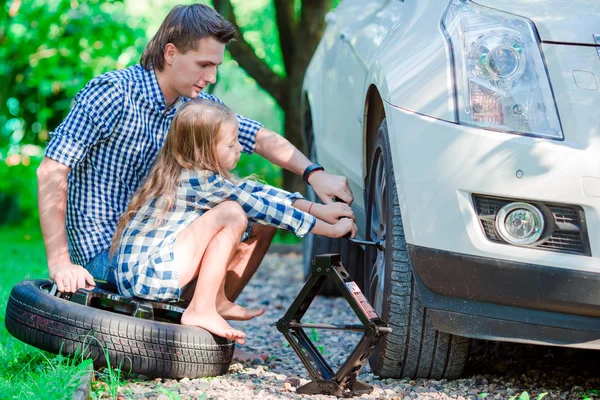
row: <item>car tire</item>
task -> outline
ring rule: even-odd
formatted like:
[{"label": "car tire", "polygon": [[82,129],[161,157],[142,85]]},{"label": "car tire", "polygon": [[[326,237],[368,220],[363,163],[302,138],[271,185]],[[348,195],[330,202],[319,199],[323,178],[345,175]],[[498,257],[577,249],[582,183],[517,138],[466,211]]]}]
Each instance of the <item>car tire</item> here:
[{"label": "car tire", "polygon": [[387,378],[404,378],[453,379],[461,375],[467,359],[470,339],[437,331],[430,320],[427,309],[421,302],[417,292],[404,233],[397,188],[395,182],[387,125],[385,118],[379,128],[371,154],[366,199],[367,228],[366,232],[367,240],[385,240],[385,252],[369,246],[366,251],[364,284],[366,296],[379,314],[392,327],[392,332],[382,338],[369,361],[373,372],[377,375]]},{"label": "car tire", "polygon": [[233,356],[234,343],[226,339],[213,335],[204,329],[165,322],[138,318],[79,304],[50,294],[51,282],[47,280],[22,281],[12,289],[6,310],[5,327],[16,338],[35,347],[57,354],[76,354],[82,352],[84,356],[94,358],[94,368],[107,367],[106,354],[111,366],[127,374],[131,372],[148,376],[174,379],[221,375],[227,372]]}]

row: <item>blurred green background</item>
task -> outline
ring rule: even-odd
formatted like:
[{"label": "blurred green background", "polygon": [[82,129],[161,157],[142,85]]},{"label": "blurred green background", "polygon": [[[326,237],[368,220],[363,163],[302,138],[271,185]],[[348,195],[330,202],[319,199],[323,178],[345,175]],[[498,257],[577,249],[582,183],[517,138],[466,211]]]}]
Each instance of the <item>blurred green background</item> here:
[{"label": "blurred green background", "polygon": [[[5,256],[0,272],[0,324],[4,326],[5,307],[11,288],[21,280],[47,277],[45,254],[38,216],[36,170],[41,161],[50,132],[59,125],[70,109],[73,97],[93,77],[111,70],[125,68],[138,62],[143,49],[171,8],[176,4],[199,2],[213,5],[212,0],[0,0],[0,252]],[[298,142],[299,95],[288,88],[297,86],[322,31],[324,16],[339,0],[214,0],[214,6],[231,21],[235,20],[242,34],[236,43],[232,44],[220,69],[218,82],[211,90],[237,112],[261,122],[268,128],[286,135],[291,142]],[[0,392],[3,398],[48,398],[47,393],[62,394],[69,399],[73,389],[65,387],[64,379],[70,379],[70,374],[58,368],[48,355],[18,341],[1,328],[0,336]],[[255,154],[241,158],[237,172],[240,176],[256,174],[270,184],[283,186],[282,171]],[[280,232],[275,240],[281,243],[299,243],[295,236]],[[268,65],[260,74],[256,73],[258,64]],[[310,2],[310,7],[303,7],[303,1]],[[251,50],[257,57],[246,57]]]},{"label": "blurred green background", "polygon": [[[93,77],[110,70],[128,67],[136,63],[147,42],[156,31],[171,7],[182,2],[167,0],[84,1],[68,0],[30,0],[25,2],[15,1],[0,1],[3,11],[0,16],[0,143],[0,226],[14,225],[38,226],[38,221],[35,171],[41,160],[48,135],[62,120],[69,111],[73,97]],[[228,56],[220,70],[219,81],[214,89],[216,95],[241,114],[260,121],[268,128],[281,132],[281,111],[274,100]],[[275,70],[282,68],[274,25],[257,24],[263,10],[272,7],[269,0],[244,0],[239,7],[239,14],[251,16],[248,20],[242,19],[244,24],[249,26],[249,39],[255,38],[256,49]],[[257,157],[245,157],[240,163],[240,174],[257,173],[273,184],[281,185],[280,171]]]},{"label": "blurred green background", "polygon": [[[0,0],[0,231],[40,238],[37,205],[36,169],[41,161],[49,133],[60,123],[69,111],[73,97],[93,77],[108,71],[127,67],[137,63],[144,48],[168,12],[174,5],[198,2],[212,5],[212,1],[134,0]],[[302,29],[301,19],[318,18],[320,22],[325,14],[304,16],[301,0],[278,1],[269,0],[232,0],[214,2],[224,16],[231,8],[242,34],[241,40],[248,43],[258,58],[285,84],[291,63],[282,54],[282,45],[293,47],[293,43],[280,43],[279,25],[286,25],[286,31]],[[239,113],[259,121],[268,128],[284,134],[286,114],[279,105],[282,101],[265,90],[227,53],[215,88],[208,88]],[[240,175],[256,174],[272,185],[283,186],[281,170],[260,157],[244,155],[237,169]],[[275,3],[291,14],[292,20],[281,20],[276,10]],[[298,242],[293,235],[278,234],[279,242]],[[340,0],[321,0],[326,11],[335,6]],[[36,249],[43,251],[43,243],[37,242]],[[296,40],[302,40],[303,32],[297,32]]]}]

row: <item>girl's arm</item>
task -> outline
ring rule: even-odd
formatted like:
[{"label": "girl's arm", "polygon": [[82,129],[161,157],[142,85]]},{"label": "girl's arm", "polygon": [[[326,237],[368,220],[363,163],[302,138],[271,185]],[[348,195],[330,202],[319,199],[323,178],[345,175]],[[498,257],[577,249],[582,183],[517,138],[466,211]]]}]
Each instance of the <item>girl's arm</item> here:
[{"label": "girl's arm", "polygon": [[355,221],[355,217],[353,211],[346,203],[340,202],[326,204],[312,203],[304,199],[298,199],[293,202],[293,206],[304,211],[329,224],[335,224],[342,218],[346,217]]},{"label": "girl's arm", "polygon": [[241,181],[234,183],[216,174],[212,173],[207,175],[203,182],[188,180],[189,185],[195,190],[199,205],[203,208],[211,208],[220,203],[229,200],[234,201],[241,205],[246,214],[255,221],[267,225],[289,230],[300,237],[312,230],[316,222],[315,217],[292,206],[293,201],[302,196],[298,194],[294,194],[266,185],[251,180]]},{"label": "girl's arm", "polygon": [[[320,207],[324,206],[304,199],[298,199],[293,202],[293,206],[316,217],[316,222],[311,232],[315,234],[334,238],[338,238],[350,233],[353,238],[356,233],[356,227],[352,218],[353,215],[350,209],[350,215],[343,215],[335,219],[332,224],[322,220],[320,215],[314,211],[317,210],[322,211]],[[339,203],[340,207],[344,206],[350,208],[344,203]],[[342,216],[349,218],[341,218]]]}]

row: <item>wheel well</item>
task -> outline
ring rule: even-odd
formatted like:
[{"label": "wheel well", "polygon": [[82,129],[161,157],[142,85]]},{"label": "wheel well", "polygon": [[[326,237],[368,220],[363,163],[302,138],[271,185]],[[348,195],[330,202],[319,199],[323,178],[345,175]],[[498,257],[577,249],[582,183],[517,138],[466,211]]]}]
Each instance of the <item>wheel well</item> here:
[{"label": "wheel well", "polygon": [[364,154],[363,158],[364,162],[364,178],[366,183],[370,162],[370,158],[378,129],[385,116],[385,111],[381,97],[379,92],[375,85],[371,85],[368,91],[366,100],[364,113],[365,123],[363,124],[364,134],[364,139],[363,144]]},{"label": "wheel well", "polygon": [[302,95],[301,106],[301,134],[303,142],[304,150],[303,148],[305,154],[309,154],[308,153],[311,143],[313,139],[312,122],[312,117],[310,103],[308,93],[304,92]]}]

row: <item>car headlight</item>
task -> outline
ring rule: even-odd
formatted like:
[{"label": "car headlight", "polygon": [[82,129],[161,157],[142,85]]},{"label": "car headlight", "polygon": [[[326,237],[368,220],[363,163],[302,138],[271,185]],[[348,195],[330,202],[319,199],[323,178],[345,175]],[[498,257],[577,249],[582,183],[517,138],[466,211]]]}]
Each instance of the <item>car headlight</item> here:
[{"label": "car headlight", "polygon": [[465,0],[452,0],[442,22],[442,26],[446,33],[452,51],[457,92],[458,123],[506,132],[538,136],[556,139],[564,139],[557,111],[535,29],[531,21],[523,18],[482,7]]}]

